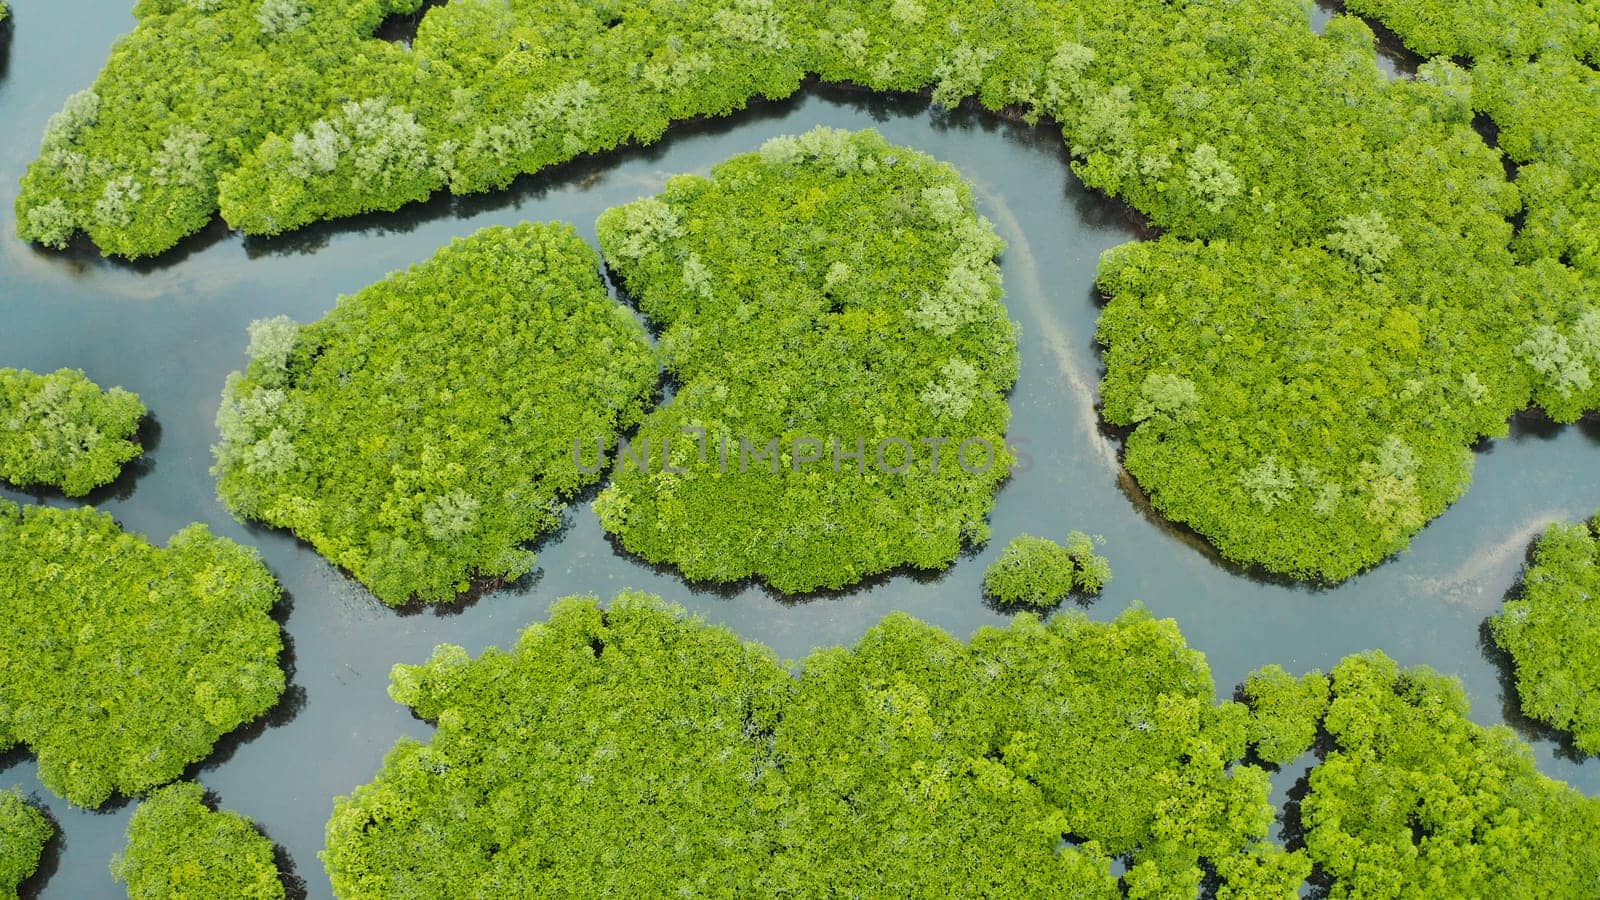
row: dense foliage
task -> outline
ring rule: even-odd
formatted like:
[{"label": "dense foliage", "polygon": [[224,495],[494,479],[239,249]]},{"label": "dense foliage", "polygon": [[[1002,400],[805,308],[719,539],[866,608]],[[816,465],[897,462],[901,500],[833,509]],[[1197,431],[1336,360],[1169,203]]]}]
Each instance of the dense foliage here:
[{"label": "dense foliage", "polygon": [[1071,592],[1076,582],[1075,576],[1076,564],[1065,548],[1051,540],[1023,533],[1012,540],[986,572],[984,580],[985,594],[1001,603],[1027,605],[1046,608],[1055,606]]},{"label": "dense foliage", "polygon": [[503,187],[516,175],[631,139],[655,141],[673,119],[732,112],[754,95],[785,96],[801,83],[801,47],[786,36],[786,15],[769,0],[696,3],[656,0],[629,6],[586,2],[493,4],[474,1],[430,10],[410,47],[371,37],[386,15],[417,12],[422,0],[141,0],[138,28],[115,48],[101,77],[52,124],[19,199],[19,230],[28,238],[56,245],[83,229],[107,252],[136,257],[160,252],[203,225],[220,207],[229,223],[253,233],[274,233],[323,218],[401,206],[446,186],[460,193]]},{"label": "dense foliage", "polygon": [[1300,805],[1306,850],[1333,883],[1333,897],[1591,897],[1600,878],[1600,801],[1538,773],[1528,748],[1503,726],[1488,728],[1472,723],[1465,694],[1458,683],[1425,669],[1401,670],[1381,652],[1346,658],[1333,672],[1331,698],[1323,725],[1334,747],[1310,774],[1310,791]]},{"label": "dense foliage", "polygon": [[1074,590],[1087,594],[1098,593],[1111,576],[1109,561],[1093,552],[1093,541],[1086,533],[1074,531],[1069,534],[1065,547],[1049,539],[1026,534],[1015,537],[986,571],[984,585],[985,594],[1001,603],[1011,605],[1019,604],[1043,608],[1053,607]]},{"label": "dense foliage", "polygon": [[284,317],[255,323],[250,330],[250,362],[244,373],[230,375],[217,421],[221,439],[214,449],[220,496],[236,515],[291,529],[332,561],[348,569],[386,603],[453,600],[476,580],[511,580],[533,569],[534,554],[522,546],[558,525],[564,499],[599,477],[574,464],[574,445],[613,441],[617,431],[637,421],[658,375],[643,328],[626,308],[610,300],[600,281],[598,257],[570,226],[530,225],[487,229],[440,250],[432,259],[347,297],[320,321],[301,327]]},{"label": "dense foliage", "polygon": [[[815,4],[784,0],[454,2],[428,10],[409,48],[370,37],[385,14],[416,9],[418,0],[275,0],[262,4],[142,0],[137,29],[118,46],[93,89],[73,98],[51,125],[17,203],[21,234],[57,246],[83,228],[110,254],[160,253],[220,209],[228,222],[258,234],[420,199],[435,190],[480,191],[578,154],[661,137],[669,121],[736,110],[751,95],[787,96],[808,72],[881,90],[923,90],[947,105],[974,95],[985,108],[1059,122],[1081,179],[1132,204],[1168,235],[1107,259],[1105,416],[1131,432],[1126,464],[1160,511],[1207,536],[1230,558],[1306,578],[1341,579],[1392,554],[1466,487],[1470,446],[1535,398],[1563,420],[1600,403],[1594,284],[1574,275],[1600,266],[1600,196],[1595,185],[1596,15],[1576,2],[1361,0],[1353,8],[1381,15],[1424,52],[1476,58],[1470,71],[1441,56],[1409,79],[1386,81],[1375,62],[1372,31],[1357,18],[1337,15],[1320,36],[1309,29],[1304,4],[1275,0],[1216,3],[917,0]],[[1521,163],[1517,189],[1471,123],[1478,109],[1493,114],[1506,150]],[[1513,259],[1511,221],[1526,199],[1528,215]]]},{"label": "dense foliage", "polygon": [[43,850],[54,833],[54,827],[41,811],[28,802],[17,789],[0,792],[0,900],[17,900],[19,885],[36,871]]},{"label": "dense foliage", "polygon": [[26,173],[17,206],[19,234],[50,246],[62,246],[78,229],[87,232],[105,253],[133,257],[159,253],[204,225],[217,211],[218,180],[274,131],[291,133],[334,109],[361,84],[404,83],[393,65],[406,58],[403,48],[370,38],[386,14],[417,9],[421,0],[142,0],[134,8],[140,24],[114,47],[105,69],[93,87],[73,95],[47,126],[37,163]]},{"label": "dense foliage", "polygon": [[1225,556],[1302,577],[1337,580],[1385,557],[1467,488],[1473,463],[1468,444],[1481,433],[1504,433],[1507,414],[1527,402],[1528,381],[1513,359],[1513,350],[1490,339],[1512,313],[1495,298],[1495,274],[1479,269],[1480,279],[1430,306],[1407,301],[1398,271],[1376,280],[1321,248],[1269,254],[1257,245],[1224,242],[1179,244],[1165,240],[1112,250],[1102,261],[1102,286],[1116,297],[1099,322],[1110,368],[1103,388],[1107,419],[1138,426],[1128,439],[1125,462],[1166,514],[1211,538]]},{"label": "dense foliage", "polygon": [[1252,712],[1249,735],[1258,757],[1272,764],[1286,764],[1311,748],[1318,735],[1321,721],[1327,705],[1330,687],[1328,679],[1316,671],[1297,679],[1280,666],[1271,665],[1250,674],[1241,691]]},{"label": "dense foliage", "polygon": [[[448,4],[428,11],[409,47],[370,37],[385,15],[417,10],[417,0],[285,0],[264,4],[143,0],[136,30],[118,46],[92,90],[67,105],[26,179],[20,224],[28,237],[57,240],[86,227],[109,253],[157,253],[200,226],[218,202],[230,223],[267,234],[319,219],[408,203],[446,185],[458,193],[502,186],[517,174],[633,139],[653,142],[671,121],[738,110],[751,96],[787,96],[809,71],[879,89],[933,89],[935,100],[952,104],[972,94],[991,109],[1017,108],[1061,121],[1085,177],[1189,237],[1239,229],[1265,235],[1288,223],[1296,240],[1317,240],[1349,210],[1334,209],[1378,185],[1417,196],[1476,197],[1480,185],[1448,186],[1448,160],[1421,186],[1368,163],[1399,142],[1444,148],[1458,133],[1427,120],[1433,106],[1448,106],[1448,91],[1385,86],[1371,63],[1370,33],[1346,19],[1326,38],[1309,33],[1300,5],[1254,0],[1242,7],[1172,6],[1147,0],[1104,0],[1090,8],[1043,0],[1001,6],[970,0],[902,0],[887,11],[863,0],[823,5],[767,0]],[[1360,128],[1355,140],[1308,142],[1301,127]],[[1257,79],[1232,78],[1234,65],[1246,65]],[[219,79],[232,70],[256,76]]]},{"label": "dense foliage", "polygon": [[143,450],[134,438],[147,411],[136,395],[117,387],[104,392],[81,371],[64,369],[43,375],[24,370],[0,368],[0,467],[0,478],[20,487],[47,485],[59,488],[68,496],[80,496],[117,478],[123,464],[139,456]]},{"label": "dense foliage", "polygon": [[0,502],[0,750],[22,742],[38,757],[40,781],[75,804],[97,808],[115,792],[137,795],[177,778],[186,766],[207,756],[219,737],[263,714],[276,703],[286,684],[278,659],[282,644],[279,627],[268,614],[281,596],[276,582],[252,550],[212,535],[204,525],[190,525],[160,548],[120,529],[109,515],[87,508],[65,510]]},{"label": "dense foliage", "polygon": [[273,844],[252,826],[251,821],[233,812],[212,810],[205,803],[203,786],[193,782],[183,782],[160,789],[141,804],[129,821],[127,849],[112,860],[111,871],[116,880],[126,883],[129,900],[167,900],[172,897],[193,900],[278,900],[286,895],[275,861]]},{"label": "dense foliage", "polygon": [[440,728],[429,745],[404,738],[389,756],[378,781],[337,802],[324,857],[337,894],[347,897],[438,897],[488,894],[509,886],[530,896],[660,895],[681,888],[700,895],[726,895],[754,859],[766,858],[775,837],[762,785],[773,778],[769,735],[791,691],[789,676],[767,652],[742,644],[726,631],[695,626],[626,596],[603,614],[593,602],[566,601],[556,607],[548,624],[532,626],[509,653],[491,649],[475,662],[460,647],[440,646],[426,666],[395,666],[390,694]]},{"label": "dense foliage", "polygon": [[1503,611],[1491,621],[1494,639],[1513,659],[1521,708],[1526,715],[1573,734],[1576,747],[1591,754],[1600,754],[1600,538],[1596,538],[1596,522],[1585,524],[1553,524],[1536,542],[1532,563],[1525,573],[1520,594],[1506,602]]},{"label": "dense foliage", "polygon": [[1513,58],[1525,61],[1541,53],[1593,58],[1600,49],[1600,11],[1581,0],[1455,0],[1446,4],[1425,0],[1356,0],[1350,4],[1351,10],[1375,17],[1399,35],[1410,49],[1426,57]]},{"label": "dense foliage", "polygon": [[675,177],[663,194],[605,212],[598,231],[609,261],[660,333],[663,362],[678,386],[671,402],[649,415],[595,506],[603,524],[626,548],[653,562],[671,562],[690,578],[729,582],[755,574],[786,593],[840,587],[898,567],[938,568],[950,564],[965,543],[985,540],[994,491],[1009,471],[1006,392],[1017,377],[1018,355],[994,259],[1004,245],[974,208],[969,188],[953,169],[913,150],[890,145],[874,132],[853,134],[825,128],[768,142],[760,151],[724,162],[707,177]]},{"label": "dense foliage", "polygon": [[[1487,117],[1485,132],[1509,159],[1523,206],[1513,246],[1520,263],[1508,289],[1517,299],[1516,318],[1503,329],[1517,365],[1532,380],[1534,400],[1556,421],[1571,422],[1600,406],[1600,70],[1600,6],[1573,0],[1469,0],[1444,4],[1414,0],[1352,0],[1351,9],[1380,18],[1415,52],[1440,58],[1429,65],[1434,73],[1449,73],[1448,81],[1462,104]],[[1442,61],[1448,56],[1467,68]]]},{"label": "dense foliage", "polygon": [[[441,646],[427,665],[395,667],[391,694],[439,726],[431,742],[401,741],[374,782],[335,802],[324,859],[340,897],[472,896],[508,890],[540,895],[696,895],[811,896],[859,885],[894,896],[978,895],[1192,897],[1211,867],[1229,896],[1293,897],[1310,863],[1263,840],[1272,822],[1266,773],[1244,762],[1248,712],[1237,703],[1216,704],[1205,660],[1185,646],[1174,624],[1136,608],[1108,625],[1065,614],[1046,625],[1026,614],[1006,629],[981,631],[968,645],[899,613],[889,617],[852,648],[818,651],[794,680],[769,653],[640,594],[624,594],[603,611],[593,599],[568,598],[509,651],[490,650],[475,662],[459,647]],[[1129,861],[1121,882],[1110,873],[1113,856]]]},{"label": "dense foliage", "polygon": [[1514,244],[1520,259],[1544,273],[1530,289],[1548,291],[1517,354],[1538,373],[1538,402],[1558,420],[1567,422],[1600,405],[1600,391],[1592,381],[1600,362],[1600,311],[1600,198],[1600,41],[1600,7],[1570,0],[1469,0],[1442,6],[1417,0],[1362,0],[1351,7],[1381,18],[1420,54],[1457,57],[1471,66],[1454,78],[1464,98],[1494,122],[1496,143],[1516,165],[1516,182],[1526,209]]},{"label": "dense foliage", "polygon": [[1218,704],[1203,655],[1185,646],[1175,624],[1135,607],[1111,623],[1095,623],[1076,613],[1056,616],[1047,625],[1026,614],[1004,629],[981,629],[966,646],[940,631],[897,613],[872,630],[851,650],[819,650],[806,661],[795,699],[775,730],[777,758],[788,781],[797,832],[776,865],[795,895],[820,885],[882,885],[886,896],[1118,896],[1119,885],[1108,877],[1110,857],[1128,864],[1120,886],[1132,897],[1192,897],[1212,868],[1225,896],[1290,897],[1309,871],[1308,861],[1263,840],[1273,821],[1265,772],[1238,761],[1245,752],[1247,712],[1237,703]]}]

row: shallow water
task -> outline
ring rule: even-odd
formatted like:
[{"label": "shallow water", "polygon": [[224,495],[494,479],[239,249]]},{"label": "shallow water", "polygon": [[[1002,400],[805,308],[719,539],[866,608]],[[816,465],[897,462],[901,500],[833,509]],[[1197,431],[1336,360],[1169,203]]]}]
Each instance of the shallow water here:
[{"label": "shallow water", "polygon": [[[1405,664],[1427,664],[1463,679],[1482,723],[1507,720],[1500,671],[1480,644],[1480,626],[1514,582],[1530,541],[1544,521],[1585,517],[1600,507],[1600,429],[1524,426],[1479,451],[1475,486],[1416,539],[1410,551],[1332,590],[1253,579],[1215,560],[1201,543],[1148,515],[1119,479],[1115,441],[1101,433],[1094,405],[1100,362],[1092,337],[1099,304],[1091,285],[1098,254],[1137,233],[1122,205],[1085,191],[1068,172],[1060,141],[1049,133],[974,115],[933,113],[920,103],[815,91],[716,123],[675,131],[661,145],[574,164],[546,177],[523,179],[511,191],[318,227],[274,241],[243,240],[218,226],[150,265],[102,262],[93,252],[43,253],[13,238],[16,183],[48,118],[70,93],[92,83],[115,37],[133,27],[127,6],[72,0],[23,0],[0,88],[0,364],[43,370],[80,366],[100,383],[140,392],[159,426],[141,471],[93,498],[128,527],[160,543],[192,520],[259,549],[291,598],[283,619],[293,652],[292,692],[268,723],[230,739],[194,773],[230,808],[253,818],[284,848],[313,898],[331,893],[317,856],[332,799],[371,779],[396,737],[431,732],[385,694],[391,664],[424,660],[437,642],[458,643],[473,651],[510,641],[560,596],[633,587],[656,591],[793,659],[818,646],[849,643],[890,610],[905,610],[962,636],[1008,619],[979,601],[981,573],[1006,540],[1021,531],[1060,536],[1073,527],[1102,534],[1117,578],[1087,614],[1107,620],[1137,600],[1178,621],[1190,643],[1207,654],[1222,695],[1257,666],[1276,661],[1295,671],[1330,666],[1347,653],[1380,647]],[[215,499],[209,468],[214,416],[224,375],[243,364],[246,323],[281,313],[309,322],[354,291],[485,225],[531,220],[569,220],[592,242],[595,219],[603,209],[657,191],[671,174],[702,171],[775,135],[818,126],[869,128],[954,164],[975,186],[981,207],[1010,245],[1002,264],[1012,316],[1022,324],[1022,376],[1012,399],[1015,437],[1026,439],[1037,464],[1003,488],[991,520],[996,540],[935,581],[898,576],[838,597],[786,603],[756,588],[733,594],[704,592],[614,552],[586,504],[570,509],[568,530],[541,546],[541,566],[531,579],[458,610],[397,615],[287,534],[237,524]],[[122,844],[130,803],[97,814],[73,809],[41,788],[30,756],[0,756],[0,789],[19,784],[43,800],[65,832],[33,887],[50,899],[121,896],[105,865]],[[1545,772],[1600,794],[1600,762],[1563,758],[1555,742],[1518,724]],[[1279,777],[1279,800],[1299,769]]]}]

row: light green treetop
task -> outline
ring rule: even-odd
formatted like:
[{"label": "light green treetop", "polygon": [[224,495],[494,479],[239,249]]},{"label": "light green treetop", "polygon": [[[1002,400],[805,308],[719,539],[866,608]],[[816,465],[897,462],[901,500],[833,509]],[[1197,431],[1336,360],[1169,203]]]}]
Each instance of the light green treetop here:
[{"label": "light green treetop", "polygon": [[43,851],[55,830],[49,819],[16,789],[0,792],[0,900],[17,900],[19,886],[36,871]]},{"label": "light green treetop", "polygon": [[440,250],[433,258],[344,299],[323,319],[302,327],[281,316],[250,326],[248,367],[229,377],[217,418],[220,440],[214,449],[219,495],[236,515],[291,529],[330,560],[349,570],[387,604],[452,601],[474,585],[515,579],[533,569],[534,555],[525,545],[557,527],[565,500],[600,476],[577,466],[575,444],[587,460],[641,415],[658,373],[642,327],[600,284],[598,256],[569,226],[530,224],[486,229]]},{"label": "light green treetop", "polygon": [[24,370],[0,368],[0,478],[19,487],[46,485],[61,489],[67,496],[76,497],[117,479],[124,464],[143,453],[135,438],[147,410],[136,395],[117,387],[104,392],[81,371],[65,369],[43,375]]},{"label": "light green treetop", "polygon": [[1532,562],[1524,574],[1520,590],[1491,621],[1495,642],[1511,656],[1522,710],[1531,717],[1572,734],[1577,747],[1587,753],[1600,754],[1600,542],[1591,523],[1551,525],[1535,543]]},{"label": "light green treetop", "polygon": [[174,897],[190,900],[281,900],[286,894],[275,862],[273,844],[245,818],[229,811],[215,811],[206,804],[204,786],[194,782],[182,782],[160,789],[140,804],[128,824],[126,849],[111,861],[110,870],[115,879],[126,884],[129,900],[167,900]]},{"label": "light green treetop", "polygon": [[[373,782],[336,801],[324,858],[339,897],[464,896],[511,884],[531,893],[806,896],[850,886],[890,894],[1118,897],[1194,896],[1211,865],[1238,896],[1293,897],[1310,863],[1264,840],[1273,819],[1266,773],[1244,762],[1248,711],[1236,703],[1217,704],[1205,659],[1185,646],[1175,626],[1136,608],[1108,624],[1064,614],[1045,624],[1025,613],[1004,629],[984,629],[966,644],[900,613],[889,616],[852,647],[815,651],[794,678],[766,651],[646,595],[628,593],[602,609],[594,598],[563,599],[509,651],[490,650],[474,661],[461,647],[441,646],[425,666],[397,665],[390,693],[438,725],[430,742],[401,741]],[[1121,884],[1111,873],[1112,856],[1132,860]]]},{"label": "light green treetop", "polygon": [[21,742],[38,758],[41,782],[73,803],[93,809],[113,795],[137,796],[178,777],[187,766],[208,756],[219,737],[262,715],[276,703],[286,684],[278,659],[282,644],[279,625],[268,615],[280,598],[280,588],[254,551],[211,534],[204,525],[190,525],[160,548],[120,529],[110,515],[87,508],[65,510],[0,502],[0,749]]},{"label": "light green treetop", "polygon": [[952,563],[963,546],[984,540],[994,492],[1009,470],[1007,391],[1018,375],[1015,330],[1005,311],[996,256],[1003,246],[956,171],[924,154],[887,143],[878,133],[821,129],[782,138],[714,167],[709,177],[674,177],[663,194],[605,212],[597,225],[602,246],[640,308],[660,332],[662,361],[678,386],[672,401],[649,415],[631,444],[650,458],[647,467],[625,458],[595,505],[603,526],[629,550],[651,561],[675,565],[690,579],[726,582],[754,576],[787,593],[839,588],[902,566],[936,570]]}]

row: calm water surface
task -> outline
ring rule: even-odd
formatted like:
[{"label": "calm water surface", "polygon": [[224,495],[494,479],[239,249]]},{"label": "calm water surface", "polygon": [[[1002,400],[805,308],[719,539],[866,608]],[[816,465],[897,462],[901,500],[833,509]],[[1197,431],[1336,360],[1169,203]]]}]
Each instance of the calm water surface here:
[{"label": "calm water surface", "polygon": [[[817,647],[851,642],[891,610],[904,610],[962,636],[1008,619],[979,601],[980,575],[1006,539],[1021,531],[1060,536],[1073,527],[1103,534],[1117,578],[1088,614],[1106,620],[1137,601],[1177,620],[1191,644],[1207,653],[1222,695],[1260,664],[1327,669],[1345,654],[1380,647],[1405,664],[1428,664],[1462,679],[1482,723],[1509,721],[1531,741],[1543,771],[1600,794],[1600,762],[1574,760],[1507,710],[1501,672],[1480,645],[1480,626],[1513,584],[1533,535],[1547,521],[1585,517],[1600,507],[1600,431],[1523,425],[1479,452],[1474,488],[1419,536],[1409,552],[1332,590],[1255,580],[1217,562],[1204,546],[1149,516],[1120,484],[1115,442],[1102,435],[1094,407],[1100,362],[1092,337],[1099,304],[1091,284],[1098,254],[1137,233],[1120,205],[1085,191],[1068,172],[1060,141],[1046,132],[968,115],[933,113],[919,103],[814,92],[706,127],[678,131],[660,146],[578,164],[491,196],[439,202],[398,214],[316,227],[275,241],[244,240],[217,227],[150,265],[102,262],[93,252],[43,253],[14,238],[15,187],[50,113],[95,77],[117,35],[133,27],[128,5],[82,0],[21,0],[0,84],[0,364],[43,370],[82,366],[98,383],[136,390],[153,412],[159,433],[140,471],[92,499],[130,528],[160,543],[192,520],[260,550],[290,597],[282,620],[292,648],[292,691],[268,722],[232,737],[193,773],[229,807],[253,818],[285,851],[313,898],[331,893],[317,856],[332,799],[371,779],[388,748],[403,734],[426,739],[431,729],[385,695],[390,665],[424,660],[437,642],[459,643],[472,651],[509,643],[559,596],[634,587],[656,591],[793,659]],[[954,164],[976,187],[980,206],[1010,245],[1003,262],[1009,308],[1022,327],[1023,372],[1013,398],[1014,435],[1028,440],[1037,465],[1004,487],[991,520],[997,540],[934,581],[899,577],[841,596],[786,603],[756,588],[732,596],[701,591],[613,552],[587,505],[570,509],[568,530],[542,547],[540,569],[528,581],[455,611],[397,615],[285,533],[240,525],[218,503],[207,467],[223,376],[243,363],[248,322],[283,313],[305,323],[323,315],[336,300],[484,226],[531,220],[570,220],[593,242],[595,217],[606,208],[658,191],[671,174],[700,171],[777,135],[819,126],[869,128]],[[64,831],[32,888],[43,898],[119,897],[105,865],[122,844],[130,803],[93,813],[71,808],[40,786],[31,757],[17,751],[0,758],[0,789],[19,784],[45,803]],[[1298,774],[1279,775],[1279,796]],[[0,490],[23,503],[42,499]]]}]

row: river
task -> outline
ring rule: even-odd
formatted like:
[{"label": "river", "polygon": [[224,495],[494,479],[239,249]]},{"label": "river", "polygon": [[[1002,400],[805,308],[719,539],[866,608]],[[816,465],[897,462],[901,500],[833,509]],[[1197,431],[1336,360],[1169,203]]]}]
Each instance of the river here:
[{"label": "river", "polygon": [[[1462,679],[1483,724],[1508,721],[1503,675],[1480,642],[1480,627],[1515,581],[1531,540],[1546,521],[1587,517],[1600,507],[1600,428],[1517,422],[1510,437],[1480,447],[1473,488],[1414,539],[1411,550],[1332,590],[1254,578],[1218,561],[1203,543],[1147,513],[1118,470],[1115,440],[1102,433],[1094,406],[1101,362],[1092,337],[1100,303],[1092,284],[1098,255],[1138,233],[1123,205],[1085,190],[1069,172],[1059,137],[981,114],[933,112],[922,102],[818,88],[720,121],[675,130],[659,145],[578,162],[491,195],[436,201],[395,214],[324,224],[274,240],[243,239],[217,224],[156,261],[139,265],[104,261],[92,251],[45,252],[14,238],[17,180],[35,152],[45,122],[69,94],[91,84],[116,37],[134,25],[127,3],[23,0],[0,76],[0,364],[43,371],[80,366],[98,383],[137,391],[154,415],[149,454],[133,473],[91,499],[158,544],[192,520],[259,549],[289,596],[282,619],[292,652],[291,691],[267,721],[231,737],[193,773],[228,807],[252,818],[282,847],[312,898],[331,895],[318,855],[332,799],[371,779],[398,736],[427,737],[432,730],[385,694],[391,664],[425,660],[434,644],[508,645],[559,596],[634,587],[657,592],[792,659],[818,647],[851,642],[891,610],[904,610],[961,636],[1009,620],[979,599],[981,573],[1010,537],[1021,531],[1059,537],[1072,528],[1103,534],[1116,579],[1086,612],[1107,620],[1137,601],[1177,620],[1190,643],[1207,654],[1222,697],[1253,668],[1275,661],[1294,671],[1330,667],[1345,654],[1380,647],[1405,665],[1426,664]],[[992,518],[995,540],[936,580],[899,576],[838,596],[786,602],[756,588],[733,594],[692,590],[675,576],[621,556],[608,544],[587,504],[571,507],[566,530],[540,545],[540,568],[530,579],[458,609],[402,614],[391,611],[287,533],[239,524],[218,503],[208,471],[218,397],[226,373],[243,365],[248,322],[284,313],[304,323],[322,316],[336,300],[484,225],[565,219],[593,243],[595,219],[604,209],[656,192],[673,173],[698,172],[774,137],[815,127],[876,128],[890,141],[918,148],[956,166],[975,186],[979,206],[1009,244],[1003,267],[1010,313],[1022,326],[1022,371],[1013,399],[1013,436],[1026,440],[1036,463],[1002,488]],[[40,786],[32,758],[20,750],[0,757],[0,790],[18,784],[41,800],[63,829],[31,887],[40,897],[82,900],[123,894],[106,871],[134,806],[78,811]],[[1551,737],[1512,720],[1548,774],[1600,795],[1600,761],[1568,759]],[[1303,770],[1291,766],[1277,777],[1278,799]],[[0,488],[0,496],[31,503],[41,498]]]}]

